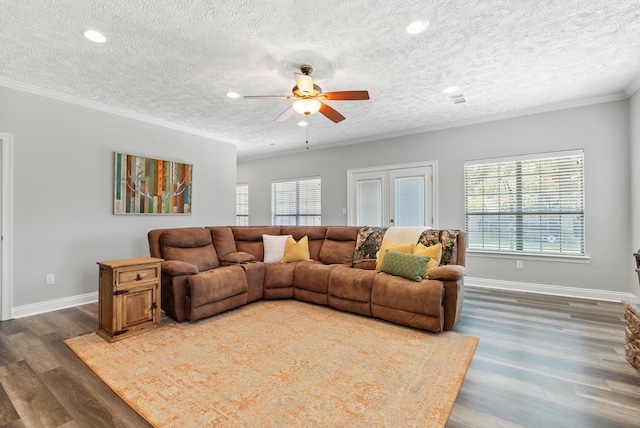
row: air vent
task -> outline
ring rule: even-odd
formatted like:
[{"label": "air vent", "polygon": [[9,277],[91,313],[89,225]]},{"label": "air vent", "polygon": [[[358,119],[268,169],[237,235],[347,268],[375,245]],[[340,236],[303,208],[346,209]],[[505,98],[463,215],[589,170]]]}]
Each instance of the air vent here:
[{"label": "air vent", "polygon": [[450,97],[454,104],[458,104],[465,103],[466,101],[463,94],[455,94],[457,95],[453,95]]}]

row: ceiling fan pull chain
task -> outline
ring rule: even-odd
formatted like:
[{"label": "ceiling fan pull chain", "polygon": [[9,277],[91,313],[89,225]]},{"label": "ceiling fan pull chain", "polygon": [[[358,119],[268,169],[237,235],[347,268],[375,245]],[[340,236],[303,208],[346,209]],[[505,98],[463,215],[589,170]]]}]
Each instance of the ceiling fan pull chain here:
[{"label": "ceiling fan pull chain", "polygon": [[306,139],[306,149],[308,152],[309,148],[309,140],[308,142],[309,136],[309,127],[307,124],[306,131],[307,136]]}]

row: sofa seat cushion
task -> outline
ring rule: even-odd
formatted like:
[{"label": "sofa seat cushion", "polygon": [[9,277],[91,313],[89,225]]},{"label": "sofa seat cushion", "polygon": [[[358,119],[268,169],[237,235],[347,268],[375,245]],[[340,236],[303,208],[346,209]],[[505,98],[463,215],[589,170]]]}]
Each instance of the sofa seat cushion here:
[{"label": "sofa seat cushion", "polygon": [[330,275],[329,282],[329,295],[354,301],[370,303],[371,293],[373,280],[377,273],[372,270],[355,269],[341,266],[333,270]]},{"label": "sofa seat cushion", "polygon": [[293,287],[294,283],[294,276],[295,270],[299,262],[294,262],[290,263],[264,263],[265,271],[264,288],[280,288]]},{"label": "sofa seat cushion", "polygon": [[343,265],[326,265],[316,261],[305,261],[297,263],[294,279],[294,297],[296,300],[305,301],[322,305],[328,305],[328,285],[330,272],[335,268]]},{"label": "sofa seat cushion", "polygon": [[380,272],[374,278],[372,286],[371,301],[372,305],[377,305],[413,313],[424,314],[437,317],[441,315],[444,294],[442,281],[426,280],[418,282]]},{"label": "sofa seat cushion", "polygon": [[329,276],[331,271],[338,266],[343,266],[341,265],[326,265],[316,261],[305,261],[297,264],[294,277],[294,287],[311,291],[327,294],[328,290]]},{"label": "sofa seat cushion", "polygon": [[247,279],[243,269],[239,266],[226,266],[207,271],[191,276],[187,278],[187,284],[189,289],[190,303],[191,307],[196,308],[203,305],[221,300],[244,293],[247,293],[248,289]]},{"label": "sofa seat cushion", "polygon": [[356,269],[341,266],[332,270],[329,279],[329,291],[328,302],[329,306],[341,310],[371,316],[370,298],[373,280],[377,273],[373,270],[368,270]]}]

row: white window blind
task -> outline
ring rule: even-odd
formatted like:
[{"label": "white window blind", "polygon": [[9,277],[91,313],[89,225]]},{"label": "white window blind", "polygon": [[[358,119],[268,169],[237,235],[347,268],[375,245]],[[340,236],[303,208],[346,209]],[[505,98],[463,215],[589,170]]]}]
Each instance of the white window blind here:
[{"label": "white window blind", "polygon": [[379,178],[359,180],[357,182],[356,202],[357,204],[357,224],[361,225],[376,226],[381,227],[383,222],[382,209],[382,180]]},{"label": "white window blind", "polygon": [[245,226],[249,225],[249,212],[248,189],[248,184],[237,184],[236,189],[236,225],[241,226]]},{"label": "white window blind", "polygon": [[467,162],[464,167],[465,179],[465,200],[467,240],[467,249],[474,250],[559,255],[584,255],[585,232],[584,227],[584,152],[576,151]]},{"label": "white window blind", "polygon": [[321,178],[314,178],[300,179],[292,181],[282,181],[272,182],[272,201],[273,225],[321,225]]}]

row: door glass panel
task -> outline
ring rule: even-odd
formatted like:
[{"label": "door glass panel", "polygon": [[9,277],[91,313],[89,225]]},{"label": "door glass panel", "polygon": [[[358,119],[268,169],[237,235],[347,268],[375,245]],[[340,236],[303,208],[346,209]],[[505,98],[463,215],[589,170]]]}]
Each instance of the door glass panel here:
[{"label": "door glass panel", "polygon": [[416,177],[401,177],[395,179],[395,205],[396,209],[395,218],[395,224],[398,226],[425,226],[425,203],[424,176],[418,176]]},{"label": "door glass panel", "polygon": [[357,185],[357,224],[364,226],[372,226],[379,227],[383,226],[382,211],[382,180],[378,179],[371,179],[369,180],[358,180]]}]

